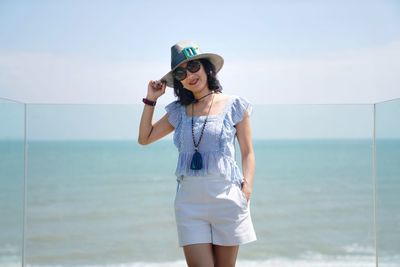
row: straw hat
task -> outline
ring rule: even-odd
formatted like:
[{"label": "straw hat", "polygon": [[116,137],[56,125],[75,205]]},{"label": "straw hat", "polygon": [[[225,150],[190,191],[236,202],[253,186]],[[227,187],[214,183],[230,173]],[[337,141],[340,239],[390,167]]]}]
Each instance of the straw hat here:
[{"label": "straw hat", "polygon": [[185,41],[181,41],[171,47],[171,70],[165,75],[161,79],[162,81],[166,81],[166,85],[173,88],[174,84],[174,79],[172,74],[175,69],[181,64],[191,60],[200,59],[204,58],[207,59],[214,65],[216,73],[223,67],[224,59],[220,55],[212,53],[204,53],[200,51],[199,45],[192,41],[186,40]]}]

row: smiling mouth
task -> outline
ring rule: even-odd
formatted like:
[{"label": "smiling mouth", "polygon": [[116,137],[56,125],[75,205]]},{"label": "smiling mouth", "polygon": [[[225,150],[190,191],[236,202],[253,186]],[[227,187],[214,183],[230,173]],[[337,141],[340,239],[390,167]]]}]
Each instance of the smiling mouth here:
[{"label": "smiling mouth", "polygon": [[198,81],[198,79],[194,80],[194,81],[189,83],[189,85],[195,85]]}]

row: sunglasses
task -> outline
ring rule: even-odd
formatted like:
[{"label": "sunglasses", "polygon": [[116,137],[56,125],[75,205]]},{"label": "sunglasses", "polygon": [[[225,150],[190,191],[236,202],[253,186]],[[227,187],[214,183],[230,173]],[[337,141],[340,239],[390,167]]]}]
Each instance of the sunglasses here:
[{"label": "sunglasses", "polygon": [[194,60],[188,62],[186,68],[180,67],[176,68],[173,72],[173,76],[176,80],[180,81],[184,80],[187,76],[187,70],[191,72],[191,73],[195,73],[200,70],[201,65],[200,61]]}]

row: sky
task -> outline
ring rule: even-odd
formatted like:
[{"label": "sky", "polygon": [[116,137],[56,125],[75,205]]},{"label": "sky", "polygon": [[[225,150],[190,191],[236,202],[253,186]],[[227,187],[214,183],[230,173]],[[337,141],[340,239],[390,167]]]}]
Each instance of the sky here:
[{"label": "sky", "polygon": [[[142,107],[141,99],[146,95],[148,81],[161,78],[170,68],[170,47],[181,40],[192,40],[198,43],[204,52],[217,53],[224,57],[225,63],[218,75],[225,93],[245,97],[256,107],[252,119],[255,138],[371,138],[373,122],[373,104],[400,97],[400,0],[335,0],[215,1],[207,0],[195,2],[181,1],[88,0],[28,1],[0,0],[0,98],[11,99],[28,104],[28,134],[34,139],[128,139],[136,136]],[[21,133],[23,110],[21,106],[2,106],[2,127],[0,137],[15,136]],[[170,87],[158,101],[156,116],[160,117],[165,112],[163,106],[174,100],[173,91]],[[400,130],[389,128],[388,135],[400,136]],[[396,105],[384,113],[393,119],[393,111],[398,109]],[[109,104],[102,107],[94,104]]]},{"label": "sky", "polygon": [[[148,80],[161,78],[170,68],[170,47],[181,40],[193,40],[198,43],[203,51],[217,53],[224,57],[225,63],[219,75],[225,93],[244,96],[254,104],[347,104],[374,103],[400,97],[400,2],[396,0],[331,0],[322,1],[312,0],[240,1],[231,0],[190,2],[186,1],[70,0],[47,1],[43,0],[0,0],[0,97],[28,103],[69,104],[139,104],[146,94]],[[158,101],[165,104],[175,99],[171,88]]]}]

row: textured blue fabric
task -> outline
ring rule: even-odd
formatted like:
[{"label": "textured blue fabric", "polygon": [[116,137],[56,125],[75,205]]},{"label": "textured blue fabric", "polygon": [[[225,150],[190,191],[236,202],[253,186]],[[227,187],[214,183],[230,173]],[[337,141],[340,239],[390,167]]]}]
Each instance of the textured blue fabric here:
[{"label": "textured blue fabric", "polygon": [[[246,110],[250,116],[253,110],[251,104],[246,98],[231,95],[225,106],[221,113],[209,116],[199,148],[201,154],[203,159],[203,168],[200,170],[194,170],[190,169],[190,165],[194,149],[192,138],[191,117],[186,115],[186,111],[185,107],[176,101],[169,103],[165,108],[168,114],[168,120],[175,129],[173,139],[175,145],[178,149],[179,153],[178,161],[175,174],[180,182],[183,176],[201,176],[213,174],[221,174],[226,177],[230,178],[233,182],[240,184],[243,180],[243,175],[239,168],[235,159],[235,150],[234,141],[236,133],[236,129],[234,126],[242,120]],[[194,116],[194,126],[195,140],[199,141],[200,132],[206,116]]]}]

